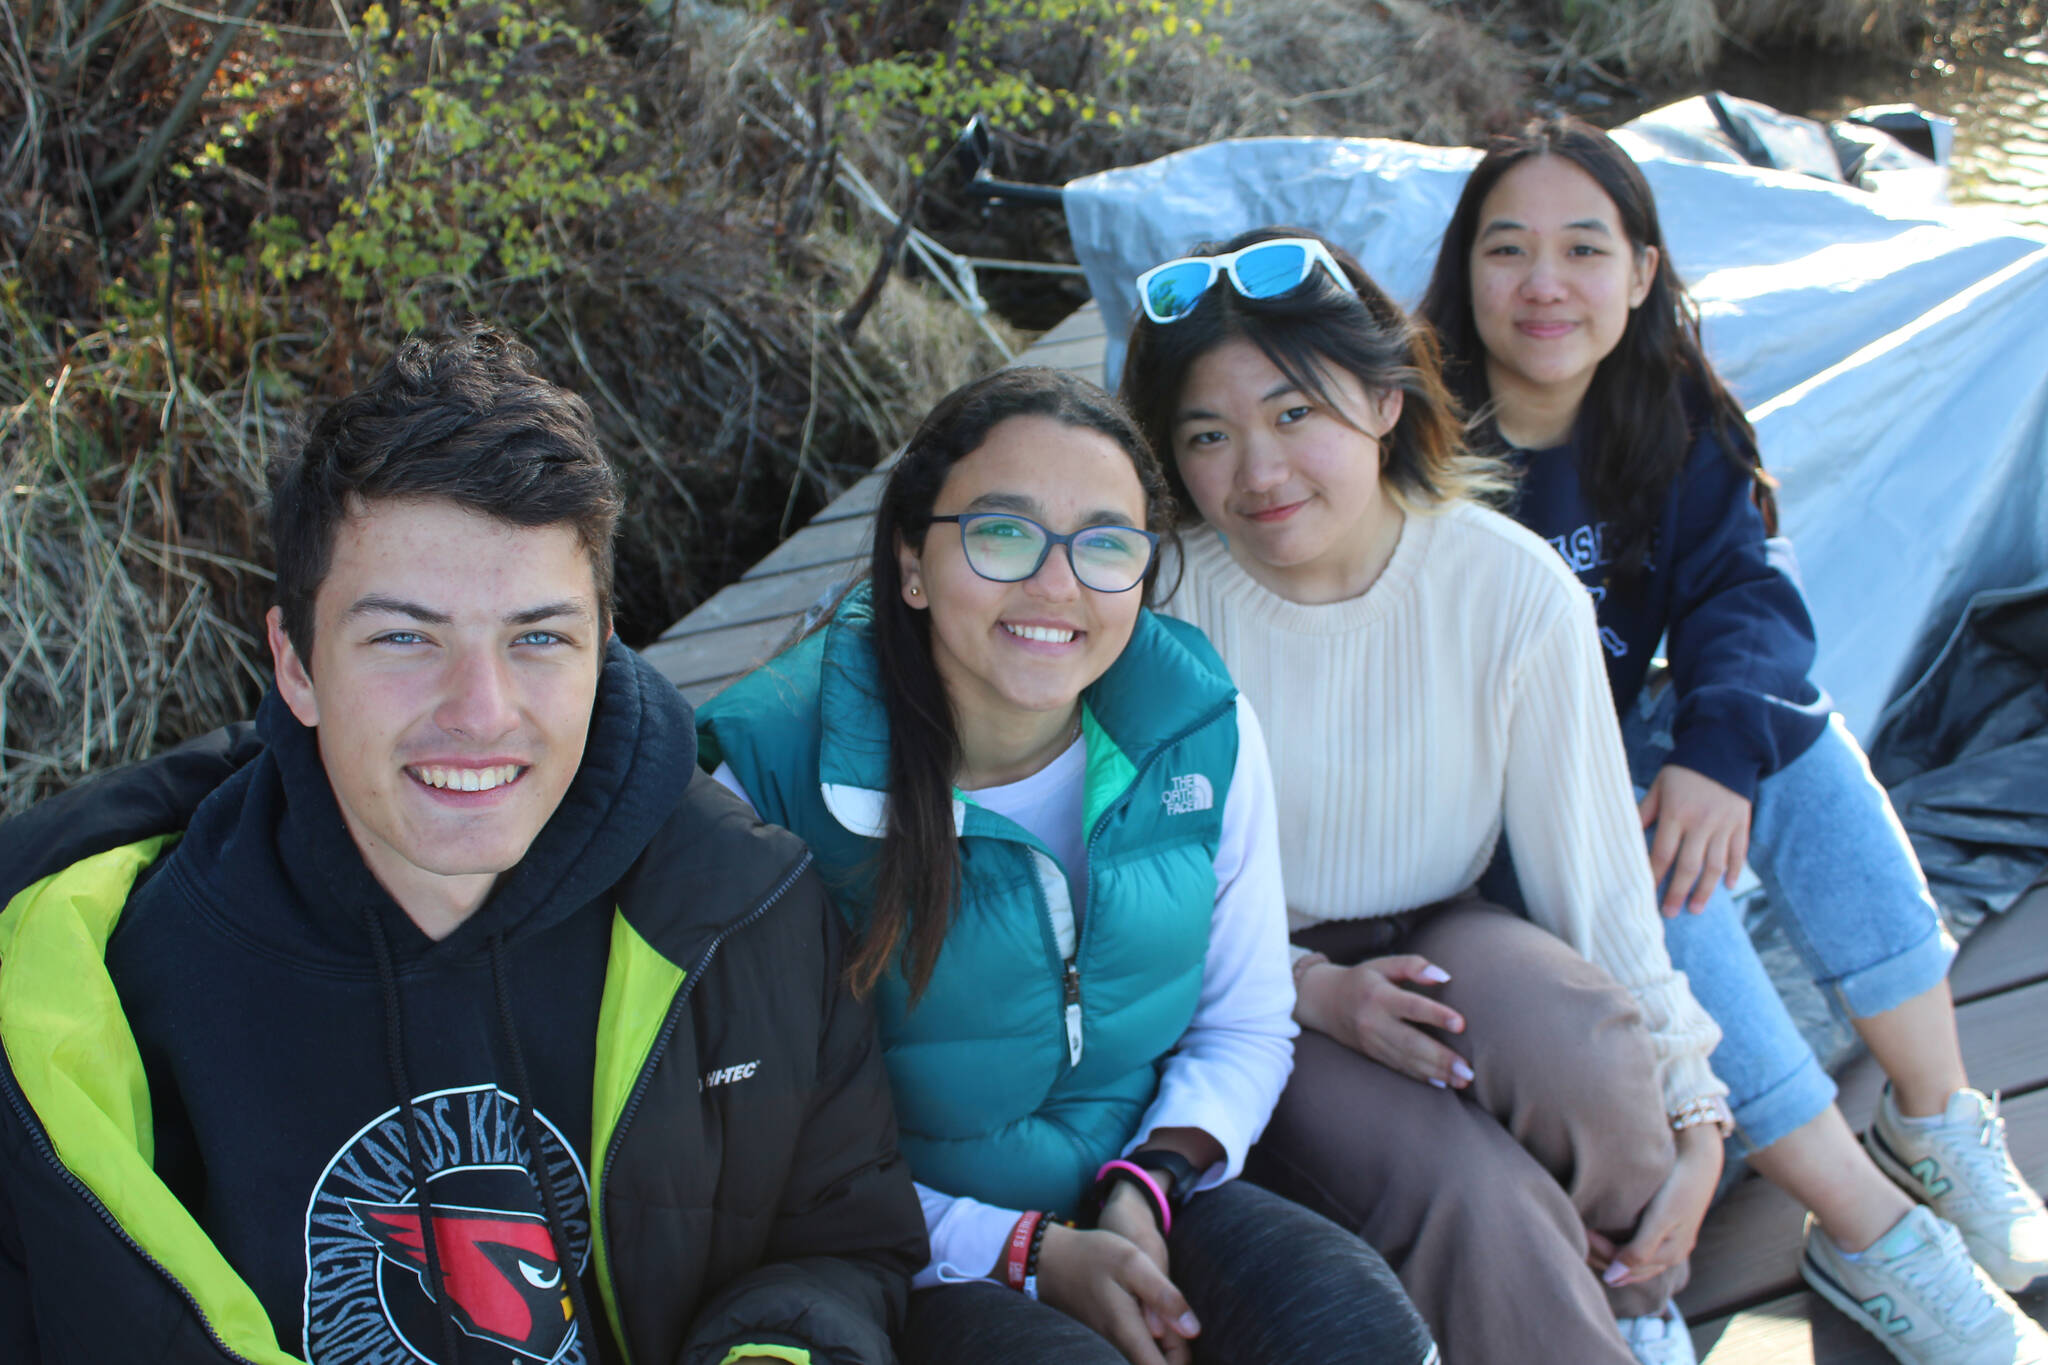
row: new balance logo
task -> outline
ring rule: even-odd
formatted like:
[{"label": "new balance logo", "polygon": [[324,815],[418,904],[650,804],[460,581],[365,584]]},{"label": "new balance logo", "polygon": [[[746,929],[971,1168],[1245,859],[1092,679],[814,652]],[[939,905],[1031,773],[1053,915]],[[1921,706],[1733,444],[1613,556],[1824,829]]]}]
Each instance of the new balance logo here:
[{"label": "new balance logo", "polygon": [[1869,1315],[1877,1329],[1895,1336],[1904,1335],[1912,1330],[1912,1320],[1898,1313],[1892,1300],[1888,1294],[1881,1294],[1861,1301],[1861,1307]]},{"label": "new balance logo", "polygon": [[1953,1187],[1952,1181],[1941,1175],[1941,1166],[1934,1157],[1926,1157],[1909,1166],[1909,1173],[1923,1186],[1928,1198],[1938,1198],[1949,1192]]},{"label": "new balance logo", "polygon": [[1214,795],[1212,784],[1206,776],[1200,773],[1175,777],[1161,796],[1168,814],[1180,815],[1213,809]]},{"label": "new balance logo", "polygon": [[755,1075],[761,1061],[757,1059],[745,1063],[732,1065],[709,1072],[700,1078],[700,1092],[719,1086],[751,1078]]}]

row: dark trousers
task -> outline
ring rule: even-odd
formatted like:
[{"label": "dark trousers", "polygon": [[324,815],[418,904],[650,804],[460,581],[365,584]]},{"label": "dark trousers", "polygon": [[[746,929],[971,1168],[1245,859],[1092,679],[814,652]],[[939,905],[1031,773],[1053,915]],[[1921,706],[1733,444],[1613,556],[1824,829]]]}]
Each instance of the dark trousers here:
[{"label": "dark trousers", "polygon": [[[1427,1330],[1382,1258],[1358,1238],[1310,1211],[1242,1181],[1233,1181],[1193,1197],[1175,1220],[1168,1247],[1171,1275],[1203,1326],[1192,1349],[1197,1365],[1420,1365],[1436,1358]],[[988,1280],[915,1291],[898,1351],[903,1365],[1124,1365],[1113,1343],[1062,1312]]]},{"label": "dark trousers", "polygon": [[1385,921],[1332,922],[1294,937],[1343,965],[1390,953],[1416,953],[1445,968],[1452,980],[1434,994],[1466,1017],[1466,1032],[1443,1039],[1472,1065],[1476,1080],[1463,1092],[1437,1089],[1402,1075],[1313,1030],[1301,1033],[1289,1085],[1247,1167],[1247,1176],[1357,1231],[1392,1263],[1452,1365],[1521,1365],[1536,1358],[1585,1365],[1635,1365],[1613,1318],[1655,1312],[1686,1280],[1683,1266],[1645,1284],[1607,1292],[1586,1264],[1588,1226],[1624,1243],[1675,1159],[1647,1031],[1628,992],[1553,935],[1496,907],[1470,899]]}]

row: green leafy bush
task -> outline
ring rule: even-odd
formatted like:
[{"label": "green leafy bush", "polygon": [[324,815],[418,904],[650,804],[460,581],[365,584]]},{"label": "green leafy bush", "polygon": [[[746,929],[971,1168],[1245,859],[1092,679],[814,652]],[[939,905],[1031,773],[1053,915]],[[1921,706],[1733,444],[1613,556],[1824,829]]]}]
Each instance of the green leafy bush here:
[{"label": "green leafy bush", "polygon": [[596,79],[609,60],[600,39],[559,16],[542,0],[427,0],[396,22],[381,4],[371,4],[350,31],[359,88],[345,118],[331,130],[332,169],[352,186],[336,221],[316,241],[296,244],[283,224],[273,224],[263,258],[285,279],[325,273],[351,302],[378,290],[402,330],[427,320],[419,286],[435,281],[465,290],[483,277],[513,281],[561,270],[569,257],[568,224],[649,189],[652,177],[636,160],[641,140],[634,97]]}]

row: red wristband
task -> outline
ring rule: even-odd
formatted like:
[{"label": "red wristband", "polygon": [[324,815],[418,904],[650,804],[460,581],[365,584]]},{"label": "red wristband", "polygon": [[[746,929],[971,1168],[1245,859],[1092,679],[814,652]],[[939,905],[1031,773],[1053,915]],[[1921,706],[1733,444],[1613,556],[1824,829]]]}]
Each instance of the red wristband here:
[{"label": "red wristband", "polygon": [[1022,1214],[1013,1227],[1006,1246],[1004,1265],[1005,1280],[1009,1287],[1022,1293],[1026,1288],[1029,1256],[1036,1230],[1046,1214],[1038,1211],[1029,1211]]},{"label": "red wristband", "polygon": [[1113,1170],[1118,1172],[1125,1178],[1135,1179],[1149,1192],[1155,1202],[1162,1237],[1170,1234],[1172,1218],[1171,1207],[1165,1193],[1149,1172],[1132,1162],[1122,1159],[1113,1159],[1103,1164],[1095,1178],[1098,1183]]}]

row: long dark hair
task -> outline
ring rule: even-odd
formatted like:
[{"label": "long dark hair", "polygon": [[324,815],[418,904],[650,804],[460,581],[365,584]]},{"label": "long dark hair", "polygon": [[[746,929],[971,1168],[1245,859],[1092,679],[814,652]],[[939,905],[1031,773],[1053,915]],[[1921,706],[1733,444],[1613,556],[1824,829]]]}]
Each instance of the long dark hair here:
[{"label": "long dark hair", "polygon": [[1615,528],[1613,573],[1622,582],[1638,579],[1650,553],[1664,498],[1681,471],[1697,430],[1711,426],[1729,456],[1751,473],[1756,501],[1768,530],[1776,530],[1775,483],[1762,468],[1752,428],[1737,401],[1711,369],[1701,345],[1698,309],[1679,278],[1663,236],[1651,190],[1636,162],[1606,133],[1573,117],[1535,119],[1518,134],[1495,139],[1467,182],[1444,236],[1421,311],[1443,339],[1447,380],[1469,410],[1481,416],[1482,441],[1502,440],[1487,414],[1491,397],[1473,308],[1470,261],[1484,201],[1505,173],[1532,157],[1558,155],[1588,173],[1612,201],[1630,246],[1638,255],[1654,246],[1659,256],[1647,296],[1631,313],[1620,340],[1596,369],[1577,419],[1581,477],[1598,514]]},{"label": "long dark hair", "polygon": [[[1094,384],[1059,370],[1023,366],[999,371],[956,390],[937,404],[914,434],[888,479],[876,513],[870,563],[874,651],[889,735],[888,818],[877,869],[872,915],[848,966],[855,991],[867,994],[901,952],[913,1000],[922,994],[935,967],[958,889],[958,850],[952,811],[953,782],[962,756],[956,716],[931,654],[929,611],[912,609],[904,600],[898,543],[921,552],[938,496],[953,466],[982,446],[995,426],[1013,417],[1038,416],[1106,436],[1128,455],[1145,496],[1147,528],[1172,540],[1173,500],[1149,444],[1114,398]],[[1159,568],[1157,555],[1142,589],[1149,601]]]},{"label": "long dark hair", "polygon": [[1200,518],[1172,453],[1173,427],[1188,374],[1200,357],[1230,340],[1250,340],[1293,385],[1342,416],[1326,385],[1329,365],[1352,373],[1370,394],[1399,389],[1404,395],[1400,418],[1382,443],[1382,483],[1405,509],[1421,512],[1453,499],[1495,500],[1508,484],[1501,464],[1465,450],[1458,408],[1442,380],[1436,341],[1428,325],[1411,318],[1372,279],[1348,251],[1309,231],[1276,226],[1251,230],[1222,243],[1206,243],[1192,248],[1189,255],[1213,256],[1279,237],[1321,240],[1349,279],[1352,289],[1341,289],[1320,268],[1298,288],[1272,298],[1252,300],[1219,279],[1184,318],[1163,326],[1140,314],[1134,325],[1119,392],[1149,440],[1162,452],[1168,482],[1188,521]]}]

